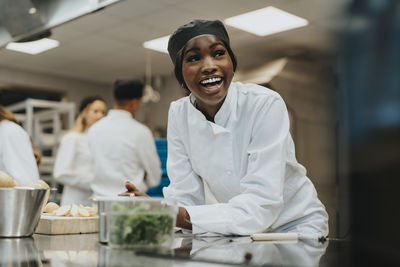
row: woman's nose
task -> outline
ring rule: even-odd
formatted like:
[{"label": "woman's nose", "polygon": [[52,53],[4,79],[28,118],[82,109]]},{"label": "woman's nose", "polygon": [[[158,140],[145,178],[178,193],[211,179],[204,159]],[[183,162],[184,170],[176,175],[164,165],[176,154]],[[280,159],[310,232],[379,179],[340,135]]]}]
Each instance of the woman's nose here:
[{"label": "woman's nose", "polygon": [[205,57],[203,61],[202,72],[205,73],[212,73],[216,71],[216,66],[214,61],[212,57]]}]

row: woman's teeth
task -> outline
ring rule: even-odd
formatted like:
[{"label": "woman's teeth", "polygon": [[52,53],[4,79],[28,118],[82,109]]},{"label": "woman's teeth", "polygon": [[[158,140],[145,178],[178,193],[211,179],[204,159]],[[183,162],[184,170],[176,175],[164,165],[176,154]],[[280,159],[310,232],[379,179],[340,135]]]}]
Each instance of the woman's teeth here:
[{"label": "woman's teeth", "polygon": [[222,80],[220,77],[215,77],[217,78],[211,78],[204,80],[200,82],[201,84],[206,86],[206,85],[219,82]]}]

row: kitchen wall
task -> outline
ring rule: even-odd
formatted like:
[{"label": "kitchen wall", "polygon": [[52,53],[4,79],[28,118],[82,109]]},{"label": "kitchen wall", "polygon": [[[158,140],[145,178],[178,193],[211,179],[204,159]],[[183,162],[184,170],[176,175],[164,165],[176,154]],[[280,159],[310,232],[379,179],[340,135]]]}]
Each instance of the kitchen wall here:
[{"label": "kitchen wall", "polygon": [[289,58],[288,62],[280,74],[275,77],[270,83],[273,89],[277,91],[285,100],[289,110],[292,114],[292,124],[294,127],[292,131],[298,161],[307,168],[308,176],[314,184],[316,188],[320,199],[326,207],[330,218],[330,232],[331,236],[337,236],[338,230],[338,217],[341,216],[338,209],[338,191],[336,163],[337,159],[336,112],[336,75],[332,66],[332,60],[305,56]]},{"label": "kitchen wall", "polygon": [[139,112],[135,115],[138,120],[143,122],[150,127],[156,137],[166,137],[166,133],[169,107],[171,102],[180,98],[186,95],[187,91],[180,87],[175,77],[171,73],[171,76],[165,77],[156,77],[153,83],[153,88],[160,93],[160,101],[156,103],[152,102],[147,103],[143,103]]},{"label": "kitchen wall", "polygon": [[108,84],[97,83],[79,80],[71,79],[64,77],[31,72],[21,71],[21,70],[0,66],[0,84],[9,85],[20,87],[43,90],[61,92],[68,101],[76,102],[78,106],[82,98],[89,95],[101,95],[106,101],[108,105],[112,105],[112,99],[111,82]]}]

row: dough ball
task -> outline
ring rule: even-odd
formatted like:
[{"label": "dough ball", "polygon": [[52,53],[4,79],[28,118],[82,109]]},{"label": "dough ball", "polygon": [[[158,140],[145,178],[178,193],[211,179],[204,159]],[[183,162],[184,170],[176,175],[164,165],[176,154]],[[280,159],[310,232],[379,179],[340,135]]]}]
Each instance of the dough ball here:
[{"label": "dough ball", "polygon": [[85,206],[84,208],[88,211],[90,216],[95,216],[97,213],[97,209],[93,207]]},{"label": "dough ball", "polygon": [[36,189],[48,189],[50,188],[48,184],[42,180],[37,180],[35,181],[30,183],[26,186],[32,187]]},{"label": "dough ball", "polygon": [[64,205],[66,206],[62,206],[58,209],[54,211],[56,216],[68,216],[70,213],[71,205]]},{"label": "dough ball", "polygon": [[10,176],[6,173],[2,171],[0,171],[0,187],[13,187],[15,186],[14,181],[11,176]]},{"label": "dough ball", "polygon": [[48,202],[50,203],[47,203],[44,209],[44,212],[47,213],[51,213],[59,208],[59,205],[53,202]]}]

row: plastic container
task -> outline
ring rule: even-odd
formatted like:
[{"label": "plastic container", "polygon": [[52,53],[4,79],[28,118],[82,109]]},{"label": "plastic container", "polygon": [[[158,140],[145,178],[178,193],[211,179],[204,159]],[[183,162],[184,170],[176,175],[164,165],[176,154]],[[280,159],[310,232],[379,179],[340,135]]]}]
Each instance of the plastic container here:
[{"label": "plastic container", "polygon": [[120,197],[116,198],[105,198],[97,199],[105,214],[106,218],[105,230],[100,228],[99,234],[106,231],[106,238],[110,247],[123,248],[146,248],[169,247],[172,245],[174,238],[174,229],[176,217],[178,209],[174,203],[166,203],[165,199],[159,198],[129,197]]}]

